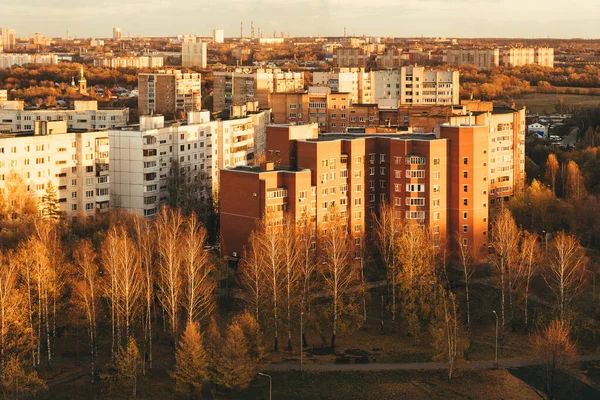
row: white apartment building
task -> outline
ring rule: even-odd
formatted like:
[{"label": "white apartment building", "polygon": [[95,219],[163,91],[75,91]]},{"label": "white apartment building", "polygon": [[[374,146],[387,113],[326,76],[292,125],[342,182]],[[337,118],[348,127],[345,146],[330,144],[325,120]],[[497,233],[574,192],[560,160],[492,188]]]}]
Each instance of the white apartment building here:
[{"label": "white apartment building", "polygon": [[35,121],[35,129],[33,133],[25,134],[0,134],[0,193],[5,192],[7,180],[12,172],[19,175],[23,180],[27,188],[34,196],[41,198],[46,192],[49,182],[55,187],[61,209],[67,216],[84,215],[92,215],[97,211],[107,210],[109,205],[109,143],[107,131],[67,133],[67,121],[45,121]]},{"label": "white apartment building", "polygon": [[400,104],[450,105],[455,104],[459,104],[459,94],[460,88],[458,71],[445,71],[427,70],[423,67],[402,67],[400,70]]},{"label": "white apartment building", "polygon": [[224,30],[222,29],[213,29],[213,41],[216,43],[224,43]]},{"label": "white apartment building", "polygon": [[106,67],[114,69],[117,68],[155,68],[162,67],[164,62],[163,57],[157,56],[133,56],[131,57],[114,57],[95,59],[93,62],[95,67]]},{"label": "white apartment building", "polygon": [[104,129],[127,125],[129,118],[129,108],[120,108],[98,109],[97,101],[74,101],[74,109],[62,109],[58,108],[46,109],[25,109],[23,101],[0,101],[0,125],[3,131],[15,132],[28,131],[33,131],[35,126],[35,121],[53,121],[62,120],[67,121],[67,130],[89,130]]},{"label": "white apartment building", "polygon": [[118,40],[122,38],[122,31],[120,27],[114,27],[113,30],[113,40]]},{"label": "white apartment building", "polygon": [[199,41],[187,41],[182,43],[182,67],[188,67],[197,66],[203,68],[207,68],[207,43]]},{"label": "white apartment building", "polygon": [[12,53],[2,53],[0,56],[0,68],[9,68],[15,65],[36,64],[49,65],[53,65],[58,64],[58,56],[55,54],[34,54]]},{"label": "white apartment building", "polygon": [[367,104],[371,104],[377,100],[373,96],[372,81],[370,72],[365,72],[364,68],[341,68],[330,71],[313,73],[313,86],[325,86],[330,88],[332,92],[345,93],[350,93],[352,98],[352,103]]},{"label": "white apartment building", "polygon": [[[157,213],[161,203],[168,198],[168,183],[172,168],[177,165],[183,175],[192,179],[205,179],[207,184],[215,191],[219,189],[219,169],[233,166],[248,165],[254,157],[256,132],[260,132],[262,141],[270,116],[270,111],[264,111],[257,114],[235,119],[210,121],[210,113],[206,111],[188,112],[188,121],[165,123],[163,116],[141,116],[139,125],[125,127],[109,131],[110,149],[111,207],[128,209],[145,216],[152,216]],[[264,142],[260,146],[265,147]]]}]

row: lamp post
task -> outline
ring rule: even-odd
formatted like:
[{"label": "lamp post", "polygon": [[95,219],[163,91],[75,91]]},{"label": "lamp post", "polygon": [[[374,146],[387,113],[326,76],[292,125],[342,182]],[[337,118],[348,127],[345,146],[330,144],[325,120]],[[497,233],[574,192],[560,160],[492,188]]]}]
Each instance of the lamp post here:
[{"label": "lamp post", "polygon": [[272,377],[270,375],[259,372],[258,371],[258,375],[268,377],[269,379],[269,400],[273,399],[272,398]]},{"label": "lamp post", "polygon": [[496,320],[495,339],[495,362],[497,365],[498,361],[498,316],[495,310],[493,310]]}]

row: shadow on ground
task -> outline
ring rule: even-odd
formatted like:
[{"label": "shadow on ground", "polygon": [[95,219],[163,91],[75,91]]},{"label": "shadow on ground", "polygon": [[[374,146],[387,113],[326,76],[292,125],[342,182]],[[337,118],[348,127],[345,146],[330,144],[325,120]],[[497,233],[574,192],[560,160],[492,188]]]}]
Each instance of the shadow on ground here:
[{"label": "shadow on ground", "polygon": [[[575,377],[563,371],[559,371],[554,399],[559,400],[595,400],[600,399],[600,391]],[[544,393],[544,386],[543,369],[539,366],[527,366],[529,367],[508,368],[507,371],[512,375],[521,380],[540,392]]]}]

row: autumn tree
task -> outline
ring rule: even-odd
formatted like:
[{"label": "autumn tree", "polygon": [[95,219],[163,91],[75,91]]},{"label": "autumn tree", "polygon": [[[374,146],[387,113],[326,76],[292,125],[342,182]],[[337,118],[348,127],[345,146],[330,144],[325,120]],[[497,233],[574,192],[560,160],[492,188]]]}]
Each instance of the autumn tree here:
[{"label": "autumn tree", "polygon": [[75,265],[78,269],[77,273],[78,277],[74,287],[76,297],[81,308],[86,318],[89,340],[92,376],[92,383],[94,380],[97,351],[97,313],[98,301],[100,297],[97,257],[90,241],[85,240],[78,243],[75,249],[74,254]]},{"label": "autumn tree", "polygon": [[299,281],[301,275],[301,271],[299,267],[300,253],[299,255],[300,246],[299,242],[300,238],[296,229],[296,224],[287,215],[283,222],[281,232],[281,261],[283,265],[283,276],[285,295],[286,316],[285,319],[287,329],[288,345],[288,349],[292,349],[292,309],[298,297]]},{"label": "autumn tree", "polygon": [[468,244],[463,243],[461,237],[458,232],[455,236],[457,249],[458,259],[462,267],[463,277],[465,281],[466,313],[467,317],[467,327],[469,332],[471,332],[470,302],[469,289],[469,284],[471,277],[473,273],[473,260],[471,255],[472,251]]},{"label": "autumn tree", "polygon": [[182,297],[183,278],[182,269],[183,259],[180,236],[182,232],[183,223],[183,218],[179,210],[173,210],[163,207],[159,213],[156,224],[157,236],[158,268],[158,278],[157,282],[159,289],[158,298],[167,316],[169,329],[174,333],[177,332],[179,313]]},{"label": "autumn tree", "polygon": [[551,152],[548,156],[546,163],[546,176],[545,174],[546,179],[550,184],[552,189],[552,193],[556,196],[556,179],[559,169],[559,164],[555,154]]},{"label": "autumn tree", "polygon": [[438,354],[433,359],[442,360],[448,363],[448,380],[451,381],[461,356],[465,349],[465,343],[457,310],[458,310],[454,293],[446,292],[440,285],[436,289],[438,292],[437,300],[439,304],[436,305],[434,322],[431,330],[434,339],[433,344]]},{"label": "autumn tree", "polygon": [[322,245],[320,260],[321,273],[323,280],[324,288],[331,303],[332,332],[331,347],[335,347],[335,342],[338,331],[345,319],[351,319],[354,313],[355,299],[353,290],[358,282],[358,274],[353,262],[351,238],[348,232],[347,221],[333,206],[326,214],[327,221],[323,223],[324,228],[320,233],[319,241]]},{"label": "autumn tree", "polygon": [[541,364],[542,369],[544,386],[544,392],[549,400],[554,399],[561,385],[559,380],[561,371],[565,368],[568,363],[568,357],[576,354],[576,346],[570,338],[571,330],[569,325],[566,321],[554,320],[549,325],[531,337],[531,345]]},{"label": "autumn tree", "polygon": [[517,259],[519,238],[519,231],[512,216],[507,208],[502,207],[495,216],[491,225],[492,237],[491,244],[494,250],[492,261],[500,275],[501,295],[501,319],[503,329],[506,323],[505,310],[505,298],[507,286],[511,288],[511,277],[508,276],[516,263]]},{"label": "autumn tree", "polygon": [[197,322],[188,322],[186,328],[178,343],[177,350],[175,356],[175,369],[171,372],[171,376],[175,379],[177,391],[188,393],[193,396],[196,391],[200,391],[204,385],[208,382],[208,367],[207,354],[204,348],[199,326]]},{"label": "autumn tree", "polygon": [[18,266],[15,254],[12,251],[5,254],[0,253],[0,367],[6,363],[9,357],[20,356],[28,344],[28,337],[26,306],[22,292],[17,285],[19,276]]},{"label": "autumn tree", "polygon": [[209,253],[204,250],[207,234],[205,228],[201,226],[195,214],[193,212],[185,221],[185,231],[183,235],[182,251],[183,271],[183,308],[187,314],[186,319],[188,324],[199,321],[209,315],[212,311],[215,305],[213,294],[216,284],[212,276],[214,268],[209,259]]},{"label": "autumn tree", "polygon": [[525,328],[529,329],[529,321],[528,304],[531,281],[537,270],[539,260],[538,235],[525,231],[522,239],[520,257],[520,262],[522,266],[522,269],[525,280],[524,297],[524,318]]},{"label": "autumn tree", "polygon": [[571,160],[570,159],[566,167],[566,185],[565,189],[566,197],[570,199],[582,199],[586,194],[586,190],[584,180],[578,165],[575,161]]},{"label": "autumn tree", "polygon": [[[314,281],[317,264],[316,243],[316,230],[315,223],[306,215],[298,221],[297,229],[300,239],[298,245],[300,277],[301,285],[301,299],[300,312],[303,313],[310,310],[310,296]],[[302,343],[306,345],[304,330],[302,329]],[[301,329],[303,328],[304,320],[303,315],[301,315]]]},{"label": "autumn tree", "polygon": [[397,259],[397,249],[398,241],[402,233],[403,226],[401,220],[396,218],[393,206],[383,202],[380,207],[379,214],[375,220],[375,228],[374,232],[375,242],[381,258],[386,270],[386,276],[388,283],[388,287],[391,287],[392,303],[392,322],[395,323],[396,317],[396,306],[397,286],[396,288],[398,270]]},{"label": "autumn tree", "polygon": [[42,218],[54,219],[55,220],[60,218],[61,214],[61,210],[59,201],[56,189],[50,180],[48,182],[44,194],[41,198],[39,206]]},{"label": "autumn tree", "polygon": [[38,377],[38,375],[36,371],[27,372],[18,357],[14,356],[9,358],[7,362],[1,367],[1,387],[4,398],[17,400],[27,398],[46,388],[44,381]]},{"label": "autumn tree", "polygon": [[245,249],[240,264],[239,274],[243,291],[244,291],[246,300],[250,305],[258,324],[260,317],[261,305],[263,301],[262,278],[264,270],[263,260],[260,249],[259,238],[256,236],[261,234],[256,231],[252,231],[248,239],[248,245]]},{"label": "autumn tree", "polygon": [[586,263],[585,252],[575,237],[559,231],[556,235],[549,249],[548,262],[548,271],[543,275],[546,282],[555,295],[557,303],[557,308],[559,312],[559,320],[564,321],[567,317],[568,307],[570,303],[578,294],[584,283]]},{"label": "autumn tree", "polygon": [[138,377],[141,371],[141,360],[138,348],[134,337],[129,337],[126,346],[121,346],[116,354],[112,363],[108,367],[106,372],[99,374],[101,378],[109,382],[111,391],[116,394],[129,393],[128,397],[137,398]]}]

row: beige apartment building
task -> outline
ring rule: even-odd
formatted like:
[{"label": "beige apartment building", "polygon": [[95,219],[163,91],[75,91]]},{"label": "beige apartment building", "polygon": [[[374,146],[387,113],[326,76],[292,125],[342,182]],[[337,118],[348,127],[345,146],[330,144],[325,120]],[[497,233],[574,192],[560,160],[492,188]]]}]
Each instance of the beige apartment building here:
[{"label": "beige apartment building", "polygon": [[257,144],[257,140],[265,140],[265,130],[270,118],[270,110],[258,112],[248,112],[244,115],[226,120],[210,121],[210,113],[206,111],[188,113],[186,121],[177,121],[165,122],[164,116],[140,116],[140,125],[133,125],[109,131],[110,147],[111,207],[127,209],[145,216],[152,216],[157,213],[160,205],[168,199],[168,182],[171,175],[179,172],[184,178],[198,180],[215,191],[219,191],[219,169],[252,163],[258,146],[264,148],[265,144]]},{"label": "beige apartment building", "polygon": [[336,47],[333,52],[333,64],[334,68],[355,67],[361,67],[363,68],[369,65],[368,64],[370,59],[370,52],[364,47]]},{"label": "beige apartment building", "polygon": [[5,192],[7,180],[12,172],[19,175],[23,180],[29,192],[39,199],[46,193],[50,181],[54,185],[62,212],[67,216],[92,215],[98,211],[108,210],[109,204],[109,143],[107,131],[75,132],[67,132],[67,120],[57,121],[35,120],[33,132],[8,134],[0,134],[0,192]]},{"label": "beige apartment building", "polygon": [[458,104],[460,87],[458,71],[451,71],[427,70],[423,67],[403,67],[400,71],[400,104],[427,104],[431,105]]},{"label": "beige apartment building", "polygon": [[117,68],[158,68],[163,67],[164,57],[154,56],[132,56],[130,57],[111,57],[95,59],[93,62],[95,67],[105,67],[114,69]]},{"label": "beige apartment building", "polygon": [[182,43],[182,67],[191,67],[196,66],[202,68],[207,68],[207,43],[200,40],[196,41],[186,41]]},{"label": "beige apartment building", "polygon": [[129,118],[129,108],[114,108],[98,109],[98,105],[97,101],[74,101],[74,105],[73,109],[52,108],[46,109],[25,109],[23,101],[4,101],[0,100],[0,130],[7,132],[33,131],[35,126],[35,121],[51,121],[64,120],[67,124],[67,130],[89,130],[104,129],[127,125]]},{"label": "beige apartment building", "polygon": [[163,114],[167,119],[179,118],[189,112],[200,111],[202,107],[201,98],[201,75],[197,73],[183,73],[178,70],[161,70],[154,73],[140,73],[138,76],[138,87],[139,91],[138,104],[139,115]]},{"label": "beige apartment building", "polygon": [[46,65],[54,65],[58,64],[58,56],[54,54],[34,54],[12,53],[0,53],[0,68],[9,68],[15,65],[35,64]]},{"label": "beige apartment building", "polygon": [[6,50],[13,50],[16,46],[16,31],[13,29],[4,27],[0,29],[0,53],[2,49]]},{"label": "beige apartment building", "polygon": [[473,65],[483,69],[498,67],[500,64],[500,52],[499,48],[494,48],[490,49],[451,49],[447,50],[443,60],[449,65],[454,66]]},{"label": "beige apartment building", "polygon": [[217,71],[213,73],[214,84],[213,101],[213,110],[216,112],[227,109],[235,105],[242,105],[248,102],[258,101],[259,108],[267,108],[271,106],[271,93],[287,93],[300,92],[304,91],[304,75],[300,72],[285,72],[278,69],[244,68],[236,68],[235,70],[229,71]]}]

